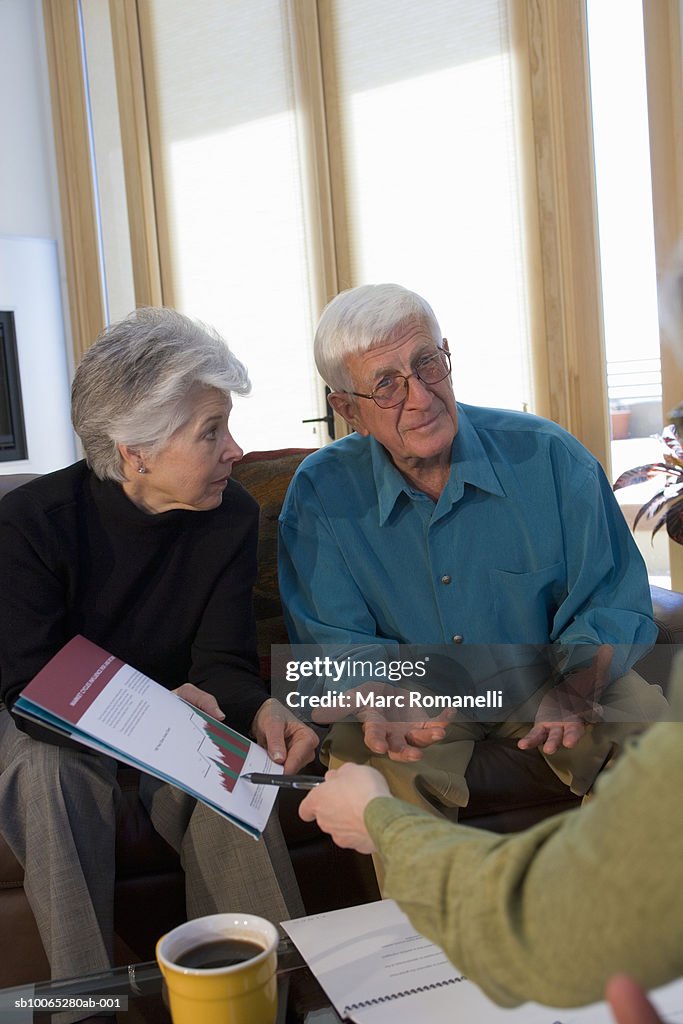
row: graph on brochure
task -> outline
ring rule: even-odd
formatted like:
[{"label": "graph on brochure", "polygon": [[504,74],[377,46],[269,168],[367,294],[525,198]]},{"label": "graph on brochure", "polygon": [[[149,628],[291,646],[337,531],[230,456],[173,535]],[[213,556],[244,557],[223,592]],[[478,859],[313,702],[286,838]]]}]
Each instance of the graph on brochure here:
[{"label": "graph on brochure", "polygon": [[198,753],[218,768],[221,774],[221,784],[227,792],[232,792],[242,770],[249,751],[249,744],[237,733],[195,708],[196,717],[202,722],[195,722],[201,733]]}]

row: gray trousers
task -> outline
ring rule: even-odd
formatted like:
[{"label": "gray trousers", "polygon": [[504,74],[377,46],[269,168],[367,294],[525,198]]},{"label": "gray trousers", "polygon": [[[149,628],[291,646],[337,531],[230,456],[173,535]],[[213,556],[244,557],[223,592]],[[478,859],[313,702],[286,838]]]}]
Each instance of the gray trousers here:
[{"label": "gray trousers", "polygon": [[[24,888],[35,917],[54,979],[110,968],[112,959],[116,813],[120,796],[114,759],[36,741],[18,730],[7,710],[0,710],[0,830],[25,871]],[[187,917],[230,911],[252,912],[276,922],[305,913],[276,813],[272,814],[262,840],[258,842],[217,814],[175,788],[143,774],[139,791],[156,830],[179,852],[186,877]]]}]

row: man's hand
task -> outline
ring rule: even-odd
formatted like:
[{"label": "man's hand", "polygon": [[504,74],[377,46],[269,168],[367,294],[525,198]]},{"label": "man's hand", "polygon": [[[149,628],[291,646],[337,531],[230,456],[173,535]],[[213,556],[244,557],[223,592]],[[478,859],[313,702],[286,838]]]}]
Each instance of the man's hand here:
[{"label": "man's hand", "polygon": [[640,986],[627,975],[614,975],[608,982],[605,992],[606,998],[612,1010],[616,1024],[663,1024],[662,1020],[643,990]]},{"label": "man's hand", "polygon": [[272,760],[279,764],[283,764],[285,773],[290,774],[295,773],[312,760],[319,741],[315,731],[295,717],[287,708],[274,698],[269,698],[258,710],[252,722],[252,733],[258,744],[266,749]]},{"label": "man's hand", "polygon": [[585,732],[585,723],[599,720],[602,710],[599,703],[600,696],[609,679],[609,672],[614,649],[609,645],[600,645],[590,665],[569,675],[543,697],[536,715],[534,727],[517,743],[520,750],[541,747],[544,753],[553,754],[561,747],[574,748]]},{"label": "man's hand", "polygon": [[299,807],[299,815],[305,821],[316,821],[321,830],[331,835],[337,845],[344,848],[351,848],[363,853],[375,853],[376,849],[364,823],[364,811],[369,802],[376,797],[391,795],[387,783],[379,772],[369,767],[346,763],[341,768],[328,770],[322,784],[309,792]]},{"label": "man's hand", "polygon": [[[404,762],[416,761],[422,758],[422,749],[445,738],[445,726],[454,718],[454,712],[447,709],[432,718],[426,718],[419,708],[410,708],[409,691],[380,681],[371,681],[346,691],[350,699],[350,709],[338,708],[316,708],[311,717],[317,723],[328,724],[352,717],[361,722],[365,745],[375,754],[386,754],[392,760]],[[364,703],[372,693],[380,706],[373,707]],[[358,696],[363,696],[363,702],[359,701]]]},{"label": "man's hand", "polygon": [[[419,761],[423,756],[422,750],[445,737],[445,725],[454,717],[447,709],[431,719],[414,721],[392,721],[385,717],[381,711],[365,709],[357,715],[362,722],[363,735],[366,746],[375,754],[385,754],[392,760],[403,762]],[[406,716],[404,710],[400,716]]]},{"label": "man's hand", "polygon": [[202,690],[193,684],[186,683],[172,691],[193,706],[219,721],[224,721],[225,715],[220,708],[216,699],[213,695]]}]

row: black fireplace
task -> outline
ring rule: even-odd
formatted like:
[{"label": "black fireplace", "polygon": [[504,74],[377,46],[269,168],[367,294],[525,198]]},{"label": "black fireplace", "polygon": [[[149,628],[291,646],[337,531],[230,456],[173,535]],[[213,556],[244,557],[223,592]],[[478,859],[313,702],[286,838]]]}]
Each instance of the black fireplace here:
[{"label": "black fireplace", "polygon": [[5,462],[25,459],[28,457],[22,404],[14,318],[14,314],[9,311],[0,311],[0,460]]}]

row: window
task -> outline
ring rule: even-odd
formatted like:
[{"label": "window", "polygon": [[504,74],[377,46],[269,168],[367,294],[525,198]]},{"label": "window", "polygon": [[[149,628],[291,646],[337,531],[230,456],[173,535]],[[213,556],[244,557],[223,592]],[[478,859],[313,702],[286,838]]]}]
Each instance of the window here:
[{"label": "window", "polygon": [[[423,293],[434,307],[454,353],[454,382],[460,400],[525,409],[537,407],[530,356],[523,203],[513,47],[506,0],[425,0],[421,3],[291,0],[204,0],[190,6],[182,0],[140,0],[112,5],[113,41],[108,41],[102,4],[80,0],[104,268],[104,303],[114,319],[130,294],[130,257],[120,243],[127,226],[132,238],[148,212],[136,213],[130,195],[140,174],[140,121],[146,125],[160,293],[136,288],[137,302],[162,301],[217,327],[250,368],[254,394],[235,406],[235,432],[246,449],[318,445],[327,441],[325,391],[312,363],[312,336],[321,308],[339,289],[370,281],[396,280]],[[128,216],[122,203],[122,168],[128,191]],[[139,85],[131,106],[129,91],[137,75]],[[121,147],[112,129],[121,117]],[[119,103],[111,86],[115,64]]]},{"label": "window", "polygon": [[[613,480],[628,468],[661,460],[662,447],[656,436],[668,419],[662,395],[662,368],[657,293],[657,253],[653,196],[653,163],[657,154],[651,152],[651,130],[648,113],[648,91],[655,68],[647,66],[644,15],[649,6],[640,0],[587,0],[591,92],[594,133],[607,376],[611,430],[611,476]],[[642,519],[635,534],[653,583],[670,587],[669,543],[664,530],[651,541],[652,522]],[[617,496],[628,522],[660,485],[655,481],[617,491]],[[617,41],[613,28],[618,21],[619,31]]]},{"label": "window", "polygon": [[320,425],[301,422],[321,414],[318,410],[323,400],[312,364],[310,342],[313,319],[310,303],[303,203],[303,186],[286,9],[278,0],[253,0],[249,3],[205,0],[198,7],[180,0],[154,0],[148,4],[143,53],[150,112],[156,125],[155,184],[161,219],[166,223],[168,268],[172,305],[215,326],[249,367],[254,392],[246,401],[234,403],[235,434],[244,448],[254,450],[286,446],[317,447],[321,442]]},{"label": "window", "polygon": [[[528,408],[567,426],[609,468],[609,410],[625,385],[616,365],[633,356],[614,351],[609,274],[604,274],[608,360],[605,356],[584,0],[428,0],[413,2],[334,0],[120,0],[110,4],[112,47],[91,32],[107,34],[104,6],[91,0],[43,0],[58,136],[75,354],[92,342],[103,305],[92,269],[98,262],[87,120],[79,108],[81,65],[87,68],[102,220],[99,233],[110,309],[124,303],[132,273],[136,304],[172,304],[216,325],[251,368],[255,394],[237,407],[236,431],[246,448],[318,445],[328,438],[320,419],[326,412],[324,393],[310,357],[313,328],[322,307],[338,290],[369,280],[398,279],[430,299],[454,350],[455,386],[461,400]],[[680,24],[678,4],[643,0],[656,273],[660,275],[683,228],[681,139]],[[683,375],[671,353],[660,350],[663,407],[675,406],[683,393]],[[638,387],[657,390],[657,354],[637,369]],[[128,218],[112,212],[121,206],[120,166],[124,167]],[[103,187],[104,160],[117,173]],[[610,13],[612,28],[622,17],[620,3]],[[130,251],[120,244],[127,219]],[[121,154],[113,131],[120,116]],[[111,65],[118,87],[112,103]],[[658,400],[643,390],[639,403]]]},{"label": "window", "polygon": [[432,305],[453,351],[453,375],[457,398],[465,402],[521,409],[534,407],[529,359],[519,160],[511,44],[506,4],[495,0],[432,0],[397,6],[394,0],[337,0],[324,6],[323,62],[329,118],[336,144],[331,156],[334,177],[336,222],[345,224],[339,254],[342,277],[351,284],[394,280],[423,294]]},{"label": "window", "polygon": [[[663,423],[657,298],[642,8],[639,0],[588,0],[588,23],[603,300],[611,435],[612,480],[627,469],[661,459],[661,446],[654,436]],[[650,524],[642,521],[637,536],[653,582],[669,584],[668,546],[665,534],[658,534],[656,549],[650,542]],[[658,486],[656,481],[616,492],[624,513],[631,524],[637,511]],[[618,47],[614,42],[613,24],[618,15],[620,27]]]}]

